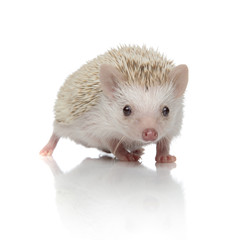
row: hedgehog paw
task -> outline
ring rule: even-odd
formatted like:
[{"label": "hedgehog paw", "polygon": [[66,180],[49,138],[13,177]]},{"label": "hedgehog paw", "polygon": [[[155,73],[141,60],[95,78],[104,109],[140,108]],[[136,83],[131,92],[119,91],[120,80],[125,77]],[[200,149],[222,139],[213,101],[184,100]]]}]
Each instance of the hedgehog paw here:
[{"label": "hedgehog paw", "polygon": [[144,154],[144,148],[140,148],[138,149],[137,149],[131,152],[131,153],[140,157],[142,157],[140,156]]},{"label": "hedgehog paw", "polygon": [[39,154],[42,156],[51,156],[59,140],[59,137],[58,137],[54,134],[53,133],[49,141],[45,147],[41,150]]},{"label": "hedgehog paw", "polygon": [[155,160],[157,161],[155,162],[164,163],[172,163],[176,161],[176,157],[171,155],[166,155],[162,156],[163,155],[159,156],[156,156]]},{"label": "hedgehog paw", "polygon": [[123,151],[119,151],[115,154],[116,158],[117,158],[122,161],[138,161],[140,159],[140,155],[135,154],[127,151],[127,150],[124,149]]},{"label": "hedgehog paw", "polygon": [[52,156],[53,151],[54,149],[50,146],[47,144],[40,152],[39,154],[42,156]]}]

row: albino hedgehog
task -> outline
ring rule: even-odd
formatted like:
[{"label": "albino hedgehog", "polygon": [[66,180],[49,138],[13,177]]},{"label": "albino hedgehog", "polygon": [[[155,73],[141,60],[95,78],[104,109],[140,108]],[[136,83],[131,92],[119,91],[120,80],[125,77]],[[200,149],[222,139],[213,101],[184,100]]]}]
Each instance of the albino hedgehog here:
[{"label": "albino hedgehog", "polygon": [[186,65],[180,65],[176,66],[170,61],[156,51],[145,47],[131,46],[122,46],[117,49],[113,49],[87,63],[69,77],[59,91],[57,100],[54,107],[55,115],[54,128],[53,133],[47,145],[41,150],[40,154],[44,156],[51,155],[58,142],[61,137],[67,137],[87,147],[94,147],[106,152],[112,152],[118,159],[126,161],[134,161],[138,160],[143,152],[143,146],[152,143],[156,143],[156,162],[172,162],[177,159],[169,154],[169,146],[172,139],[179,134],[182,122],[183,112],[183,97],[188,81],[188,69]]}]

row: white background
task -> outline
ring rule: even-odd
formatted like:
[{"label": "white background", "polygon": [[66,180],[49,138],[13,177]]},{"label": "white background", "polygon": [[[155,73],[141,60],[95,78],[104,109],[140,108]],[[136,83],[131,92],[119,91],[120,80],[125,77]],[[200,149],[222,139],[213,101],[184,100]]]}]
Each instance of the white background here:
[{"label": "white background", "polygon": [[[0,132],[1,136],[0,189],[0,239],[181,239],[240,239],[240,174],[239,137],[240,133],[239,94],[239,66],[240,46],[239,28],[240,18],[238,1],[124,1],[40,1],[0,1],[0,106],[1,117]],[[87,61],[120,44],[137,44],[157,48],[177,64],[186,63],[189,68],[189,84],[186,94],[184,123],[181,136],[173,142],[171,152],[178,157],[176,164],[159,165],[156,169],[154,160],[155,150],[154,146],[147,147],[140,165],[122,163],[112,160],[100,160],[98,150],[86,149],[68,140],[61,140],[54,153],[54,159],[41,159],[37,154],[51,136],[53,117],[53,107],[57,92],[67,76]]]}]

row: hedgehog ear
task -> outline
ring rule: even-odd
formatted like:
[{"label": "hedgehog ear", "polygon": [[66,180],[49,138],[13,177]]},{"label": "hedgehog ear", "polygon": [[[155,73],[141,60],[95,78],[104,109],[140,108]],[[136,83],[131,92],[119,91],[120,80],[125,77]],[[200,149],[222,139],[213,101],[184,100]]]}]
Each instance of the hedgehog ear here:
[{"label": "hedgehog ear", "polygon": [[169,76],[170,81],[174,83],[175,89],[175,94],[177,98],[182,96],[184,93],[188,83],[188,69],[187,65],[182,64],[175,67],[170,71]]},{"label": "hedgehog ear", "polygon": [[117,70],[114,66],[106,64],[102,64],[100,67],[100,73],[99,75],[100,79],[101,87],[105,96],[112,98],[114,97],[114,93],[116,89],[118,86],[118,84],[123,78],[122,74]]}]

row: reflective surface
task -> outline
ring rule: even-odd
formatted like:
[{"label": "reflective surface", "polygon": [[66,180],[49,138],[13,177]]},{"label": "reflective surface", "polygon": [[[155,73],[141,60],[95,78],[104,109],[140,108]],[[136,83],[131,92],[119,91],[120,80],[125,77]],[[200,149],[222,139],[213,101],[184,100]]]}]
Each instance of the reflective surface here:
[{"label": "reflective surface", "polygon": [[175,164],[169,165],[168,164],[162,165],[158,164],[155,172],[138,163],[130,163],[117,161],[109,158],[91,159],[87,158],[72,170],[64,174],[57,165],[53,158],[45,160],[55,175],[56,203],[60,218],[67,229],[76,235],[85,239],[87,236],[95,239],[100,236],[110,239],[120,239],[124,236],[139,239],[145,239],[149,237],[152,239],[159,239],[159,232],[164,236],[177,236],[181,239],[185,231],[185,222],[184,197],[181,185],[174,180],[170,174],[171,168],[175,167]]},{"label": "reflective surface", "polygon": [[[147,239],[159,239],[160,235],[164,239],[201,239],[209,236],[214,237],[229,236],[233,239],[239,239],[239,222],[240,210],[239,203],[240,199],[239,186],[240,179],[239,170],[239,161],[230,157],[228,162],[218,157],[211,156],[205,159],[201,156],[194,159],[178,157],[178,162],[173,164],[159,164],[155,165],[153,156],[154,146],[149,146],[141,162],[135,163],[118,161],[108,156],[104,156],[93,158],[85,157],[81,160],[79,156],[85,155],[88,150],[67,140],[62,140],[55,154],[55,159],[51,157],[43,158],[36,155],[31,158],[27,155],[12,152],[4,159],[1,177],[1,220],[3,227],[0,234],[6,239],[15,239],[21,236],[27,239],[50,239],[54,238],[63,239]],[[97,156],[99,152],[92,150],[92,156]],[[73,156],[66,157],[72,151]],[[178,147],[184,146],[179,142]],[[174,149],[178,150],[177,144]]]}]

